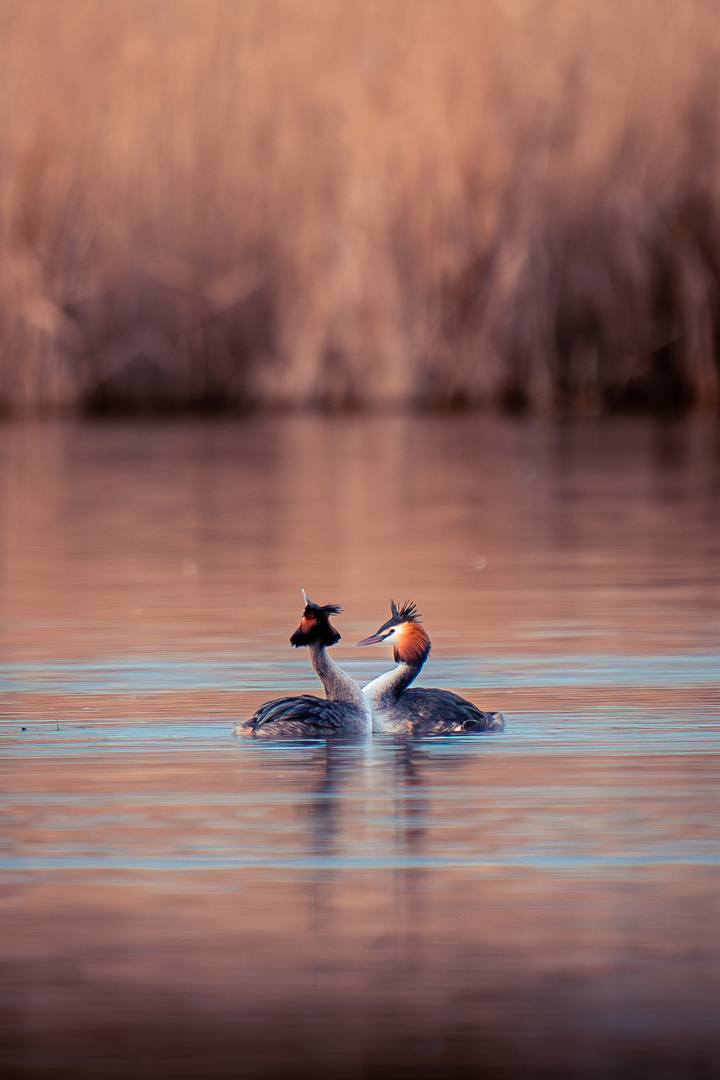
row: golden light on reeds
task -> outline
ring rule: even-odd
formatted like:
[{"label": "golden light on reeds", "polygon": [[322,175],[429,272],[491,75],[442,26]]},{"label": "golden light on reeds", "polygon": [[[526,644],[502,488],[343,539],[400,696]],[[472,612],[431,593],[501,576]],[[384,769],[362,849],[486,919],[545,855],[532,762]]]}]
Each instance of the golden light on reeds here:
[{"label": "golden light on reeds", "polygon": [[697,0],[428,2],[405,0],[347,5],[334,0],[173,0],[64,0],[1,0],[0,5],[0,404],[10,412],[85,408],[426,403],[582,407],[717,403],[720,327],[720,225],[717,175],[720,26],[713,5]]}]

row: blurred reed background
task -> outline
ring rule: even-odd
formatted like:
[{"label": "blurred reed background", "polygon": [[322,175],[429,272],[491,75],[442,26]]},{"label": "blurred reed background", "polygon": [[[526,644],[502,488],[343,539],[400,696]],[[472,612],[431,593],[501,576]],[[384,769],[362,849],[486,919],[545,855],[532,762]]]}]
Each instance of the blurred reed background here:
[{"label": "blurred reed background", "polygon": [[0,405],[7,415],[83,410],[423,404],[553,408],[666,408],[717,404],[720,345],[720,20],[712,0],[368,0],[352,5],[333,0],[0,0]]}]

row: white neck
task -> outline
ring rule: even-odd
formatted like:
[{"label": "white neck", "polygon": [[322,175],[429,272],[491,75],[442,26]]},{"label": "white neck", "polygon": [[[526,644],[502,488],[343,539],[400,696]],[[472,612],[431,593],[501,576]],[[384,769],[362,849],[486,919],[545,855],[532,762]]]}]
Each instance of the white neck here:
[{"label": "white neck", "polygon": [[363,687],[363,694],[366,700],[376,707],[390,704],[397,700],[418,675],[424,664],[426,657],[418,662],[410,662],[402,661],[394,668],[380,676]]},{"label": "white neck", "polygon": [[341,702],[349,702],[364,707],[365,701],[363,694],[356,682],[336,665],[327,652],[325,646],[314,642],[310,647],[311,662],[314,669],[324,686],[327,698],[332,701]]}]

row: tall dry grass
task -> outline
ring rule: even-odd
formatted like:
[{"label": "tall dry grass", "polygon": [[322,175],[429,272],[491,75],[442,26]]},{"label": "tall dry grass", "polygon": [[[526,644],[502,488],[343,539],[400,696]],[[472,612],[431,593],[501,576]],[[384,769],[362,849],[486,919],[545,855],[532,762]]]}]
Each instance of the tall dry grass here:
[{"label": "tall dry grass", "polygon": [[713,0],[368,0],[58,0],[0,0],[0,402],[6,411],[130,406],[243,406],[259,403],[346,405],[417,401],[443,405],[494,401],[540,408],[717,403],[720,338],[720,193],[718,179],[720,20]]}]

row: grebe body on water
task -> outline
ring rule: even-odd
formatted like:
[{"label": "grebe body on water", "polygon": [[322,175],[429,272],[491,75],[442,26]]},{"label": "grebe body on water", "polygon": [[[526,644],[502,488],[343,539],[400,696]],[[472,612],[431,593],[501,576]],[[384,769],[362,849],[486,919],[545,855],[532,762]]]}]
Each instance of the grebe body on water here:
[{"label": "grebe body on water", "polygon": [[500,713],[482,711],[470,702],[456,694],[436,688],[409,688],[421,670],[431,650],[431,643],[413,603],[407,602],[400,608],[391,600],[391,618],[373,635],[359,642],[359,646],[386,643],[392,646],[396,667],[367,684],[362,691],[372,711],[374,732],[405,733],[420,735],[503,731],[505,721]]},{"label": "grebe body on water", "polygon": [[235,734],[272,737],[310,737],[350,733],[363,734],[371,731],[371,712],[360,688],[355,681],[337,666],[326,652],[342,637],[330,621],[330,615],[340,614],[342,610],[339,606],[330,604],[322,606],[313,603],[302,589],[305,608],[300,625],[289,640],[294,647],[309,647],[312,666],[325,687],[326,699],[305,695],[275,699],[263,704],[250,719],[236,726]]}]

